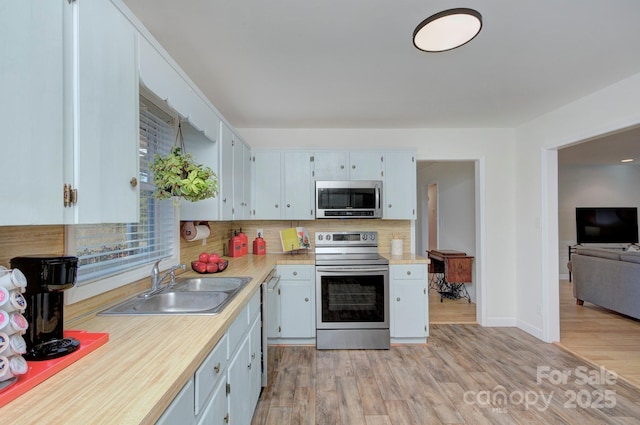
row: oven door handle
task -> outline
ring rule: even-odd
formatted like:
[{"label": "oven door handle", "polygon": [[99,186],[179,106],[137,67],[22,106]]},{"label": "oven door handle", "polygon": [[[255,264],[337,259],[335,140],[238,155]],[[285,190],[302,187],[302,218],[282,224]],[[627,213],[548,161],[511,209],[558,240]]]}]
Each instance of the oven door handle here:
[{"label": "oven door handle", "polygon": [[386,267],[374,267],[352,266],[333,266],[329,267],[316,267],[317,272],[329,273],[352,272],[388,272],[390,268]]}]

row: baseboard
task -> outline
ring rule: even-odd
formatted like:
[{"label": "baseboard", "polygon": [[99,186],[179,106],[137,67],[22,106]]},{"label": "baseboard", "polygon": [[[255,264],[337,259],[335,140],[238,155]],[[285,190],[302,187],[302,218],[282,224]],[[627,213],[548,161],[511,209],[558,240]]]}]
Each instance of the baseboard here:
[{"label": "baseboard", "polygon": [[542,329],[536,327],[526,322],[519,320],[517,320],[517,324],[516,326],[520,329],[541,340],[544,341]]},{"label": "baseboard", "polygon": [[516,327],[516,319],[512,317],[493,317],[491,318],[487,318],[480,326],[489,327]]}]

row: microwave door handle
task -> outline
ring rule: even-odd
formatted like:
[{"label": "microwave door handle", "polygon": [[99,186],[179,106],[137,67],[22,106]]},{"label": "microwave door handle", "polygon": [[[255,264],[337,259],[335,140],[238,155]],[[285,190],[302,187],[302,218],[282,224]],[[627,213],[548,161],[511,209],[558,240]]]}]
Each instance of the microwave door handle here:
[{"label": "microwave door handle", "polygon": [[380,209],[381,209],[381,201],[380,190],[380,186],[376,187],[376,192],[375,190],[376,196],[376,200],[377,208]]}]

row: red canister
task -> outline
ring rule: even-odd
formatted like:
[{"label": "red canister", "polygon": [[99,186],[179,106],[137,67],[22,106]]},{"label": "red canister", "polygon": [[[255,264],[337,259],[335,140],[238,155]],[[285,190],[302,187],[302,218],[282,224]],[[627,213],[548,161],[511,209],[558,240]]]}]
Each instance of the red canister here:
[{"label": "red canister", "polygon": [[248,238],[244,232],[243,233],[241,228],[240,227],[240,231],[238,234],[239,239],[240,237],[241,245],[241,255],[245,255],[248,254]]},{"label": "red canister", "polygon": [[266,253],[266,243],[259,233],[258,232],[258,236],[253,242],[253,254],[256,255],[265,255]]},{"label": "red canister", "polygon": [[231,257],[238,257],[242,256],[242,243],[240,237],[236,234],[238,233],[234,232],[234,236],[229,240],[228,247],[228,256]]}]

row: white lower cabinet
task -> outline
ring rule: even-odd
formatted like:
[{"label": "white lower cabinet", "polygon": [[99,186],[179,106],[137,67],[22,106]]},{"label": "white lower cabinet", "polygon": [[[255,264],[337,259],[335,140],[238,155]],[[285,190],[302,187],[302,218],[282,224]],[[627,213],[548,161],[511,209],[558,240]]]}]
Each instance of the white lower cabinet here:
[{"label": "white lower cabinet", "polygon": [[198,421],[198,425],[224,425],[228,423],[229,417],[227,405],[226,380],[221,380],[215,388],[210,401],[201,415]]},{"label": "white lower cabinet", "polygon": [[194,379],[192,376],[175,398],[156,423],[159,425],[175,425],[173,424],[188,425],[195,424],[194,403]]},{"label": "white lower cabinet", "polygon": [[262,350],[260,300],[259,289],[231,325],[227,331],[163,414],[156,423],[162,425],[219,424],[250,425],[261,390],[262,364]]},{"label": "white lower cabinet", "polygon": [[406,264],[404,265],[390,265],[390,272],[390,330],[392,342],[403,343],[425,343],[428,335],[428,309],[427,276],[426,264]]},{"label": "white lower cabinet", "polygon": [[277,267],[280,275],[280,317],[281,329],[280,336],[282,340],[293,339],[299,339],[300,343],[308,344],[316,336],[315,321],[315,274],[313,265],[282,265]]}]

